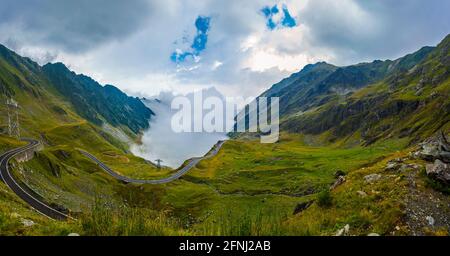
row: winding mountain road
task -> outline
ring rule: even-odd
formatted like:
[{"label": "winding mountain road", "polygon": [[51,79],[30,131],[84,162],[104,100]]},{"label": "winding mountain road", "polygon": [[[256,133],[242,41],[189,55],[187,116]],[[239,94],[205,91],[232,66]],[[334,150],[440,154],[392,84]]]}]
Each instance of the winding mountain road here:
[{"label": "winding mountain road", "polygon": [[31,139],[22,139],[25,141],[29,142],[29,144],[23,147],[17,148],[6,152],[0,156],[0,177],[7,186],[18,196],[36,210],[40,213],[52,219],[58,220],[62,220],[73,219],[73,218],[55,209],[43,202],[33,196],[16,181],[9,171],[9,166],[8,164],[9,160],[13,158],[19,154],[31,149],[39,145],[39,141]]},{"label": "winding mountain road", "polygon": [[[9,160],[20,154],[36,147],[40,144],[39,141],[32,139],[23,139],[23,141],[27,141],[29,144],[25,146],[7,151],[0,156],[0,178],[13,192],[37,211],[42,214],[52,219],[60,220],[75,219],[70,216],[55,209],[33,196],[16,181],[9,171]],[[93,155],[83,150],[78,150],[84,155],[96,163],[104,170],[116,179],[129,183],[146,184],[162,184],[171,182],[181,177],[196,165],[199,161],[213,157],[217,154],[224,143],[224,141],[219,141],[213,148],[213,149],[204,156],[190,159],[188,163],[170,177],[157,180],[143,180],[128,178],[117,173],[112,170]]]},{"label": "winding mountain road", "polygon": [[147,180],[135,179],[124,176],[119,174],[111,169],[99,160],[93,155],[83,150],[79,150],[81,153],[93,161],[98,164],[98,166],[104,170],[109,174],[115,178],[122,181],[129,183],[144,184],[162,184],[171,182],[181,177],[196,165],[199,161],[213,157],[217,154],[224,143],[224,141],[219,141],[213,148],[212,150],[208,152],[204,157],[198,157],[190,159],[188,163],[175,173],[172,175],[166,178],[155,180]]}]

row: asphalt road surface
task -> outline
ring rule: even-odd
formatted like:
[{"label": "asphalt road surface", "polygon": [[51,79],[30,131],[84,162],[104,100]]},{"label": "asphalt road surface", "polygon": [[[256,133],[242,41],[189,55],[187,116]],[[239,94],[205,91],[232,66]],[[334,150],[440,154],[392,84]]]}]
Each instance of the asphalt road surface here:
[{"label": "asphalt road surface", "polygon": [[190,159],[188,163],[183,167],[171,176],[166,178],[155,180],[145,180],[129,178],[119,174],[115,172],[99,160],[93,155],[85,151],[80,150],[81,153],[90,159],[95,162],[104,170],[108,173],[115,178],[124,182],[130,183],[143,184],[161,184],[168,183],[177,179],[181,177],[196,165],[199,161],[213,157],[217,154],[224,143],[224,141],[219,141],[212,150],[202,157],[198,157]]},{"label": "asphalt road surface", "polygon": [[45,203],[39,200],[34,197],[28,192],[23,188],[19,184],[14,178],[9,171],[8,163],[10,159],[21,153],[33,148],[39,145],[39,141],[31,139],[22,139],[25,141],[29,142],[29,144],[23,147],[17,148],[6,152],[0,156],[0,177],[7,186],[18,196],[32,207],[37,211],[42,214],[52,219],[59,220],[73,219],[73,218],[51,207]]},{"label": "asphalt road surface", "polygon": [[[31,139],[22,139],[30,144],[28,145],[5,152],[0,157],[0,178],[13,192],[37,211],[42,214],[52,219],[61,220],[73,219],[73,218],[55,209],[31,195],[26,189],[22,188],[9,171],[9,166],[8,164],[9,160],[13,158],[19,154],[31,149],[39,145],[39,141]],[[157,180],[142,180],[129,178],[121,175],[113,171],[94,156],[86,151],[80,150],[81,153],[96,163],[104,170],[117,179],[128,183],[147,184],[162,184],[171,182],[179,178],[195,166],[199,161],[213,157],[217,154],[224,143],[224,141],[219,141],[212,150],[202,157],[198,157],[190,159],[189,162],[174,174],[169,177]]]}]

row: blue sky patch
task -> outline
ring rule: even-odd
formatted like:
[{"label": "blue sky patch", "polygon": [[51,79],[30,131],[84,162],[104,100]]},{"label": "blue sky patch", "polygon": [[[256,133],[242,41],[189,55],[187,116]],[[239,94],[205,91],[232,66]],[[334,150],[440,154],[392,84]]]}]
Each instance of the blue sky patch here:
[{"label": "blue sky patch", "polygon": [[294,27],[298,24],[296,24],[296,20],[291,16],[287,8],[287,6],[283,6],[283,13],[284,15],[282,20],[281,23],[284,27]]},{"label": "blue sky patch", "polygon": [[[290,14],[288,9],[286,5],[282,5],[282,12],[281,14],[278,5],[274,5],[273,7],[266,6],[261,9],[262,14],[263,14],[266,19],[266,25],[268,29],[273,30],[277,28],[291,28],[297,26],[297,22],[296,21]],[[282,15],[281,18],[277,16]],[[279,19],[274,19],[277,17]]]},{"label": "blue sky patch", "polygon": [[210,27],[210,22],[211,18],[206,16],[198,16],[195,22],[195,26],[197,31],[189,50],[183,51],[178,50],[173,52],[170,57],[171,60],[176,63],[185,62],[186,58],[190,57],[194,58],[200,55],[201,52],[206,49],[208,38],[208,34]]},{"label": "blue sky patch", "polygon": [[183,62],[188,57],[194,57],[193,53],[189,52],[178,52],[174,51],[170,57],[170,59],[174,62]]}]

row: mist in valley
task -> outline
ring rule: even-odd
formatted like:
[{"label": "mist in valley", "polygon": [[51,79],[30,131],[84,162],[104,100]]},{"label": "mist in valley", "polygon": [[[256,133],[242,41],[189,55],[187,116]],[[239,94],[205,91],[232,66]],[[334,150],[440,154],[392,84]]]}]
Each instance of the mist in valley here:
[{"label": "mist in valley", "polygon": [[[142,144],[133,144],[131,147],[131,152],[136,155],[144,158],[153,162],[157,159],[161,159],[163,165],[175,168],[179,167],[185,160],[194,157],[202,156],[208,152],[217,141],[227,139],[226,132],[219,132],[211,133],[203,132],[182,132],[178,133],[172,130],[171,125],[173,115],[180,110],[171,110],[171,101],[177,96],[169,92],[162,92],[159,96],[149,99],[144,99],[143,102],[147,106],[155,113],[150,122],[150,128],[144,132],[141,140]],[[202,91],[204,97],[215,96],[223,99],[223,97],[219,92],[212,88]],[[193,97],[192,93],[185,96],[192,101]],[[191,123],[195,122],[197,119],[193,117]]]}]

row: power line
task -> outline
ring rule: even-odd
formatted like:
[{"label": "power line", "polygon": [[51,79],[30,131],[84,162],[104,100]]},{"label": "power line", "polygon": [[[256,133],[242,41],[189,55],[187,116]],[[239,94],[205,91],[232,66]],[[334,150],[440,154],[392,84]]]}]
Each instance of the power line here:
[{"label": "power line", "polygon": [[20,139],[20,132],[19,115],[18,113],[19,107],[18,103],[13,99],[12,98],[8,98],[6,102],[7,107],[8,123],[8,132],[9,136],[14,137],[18,139]]}]

